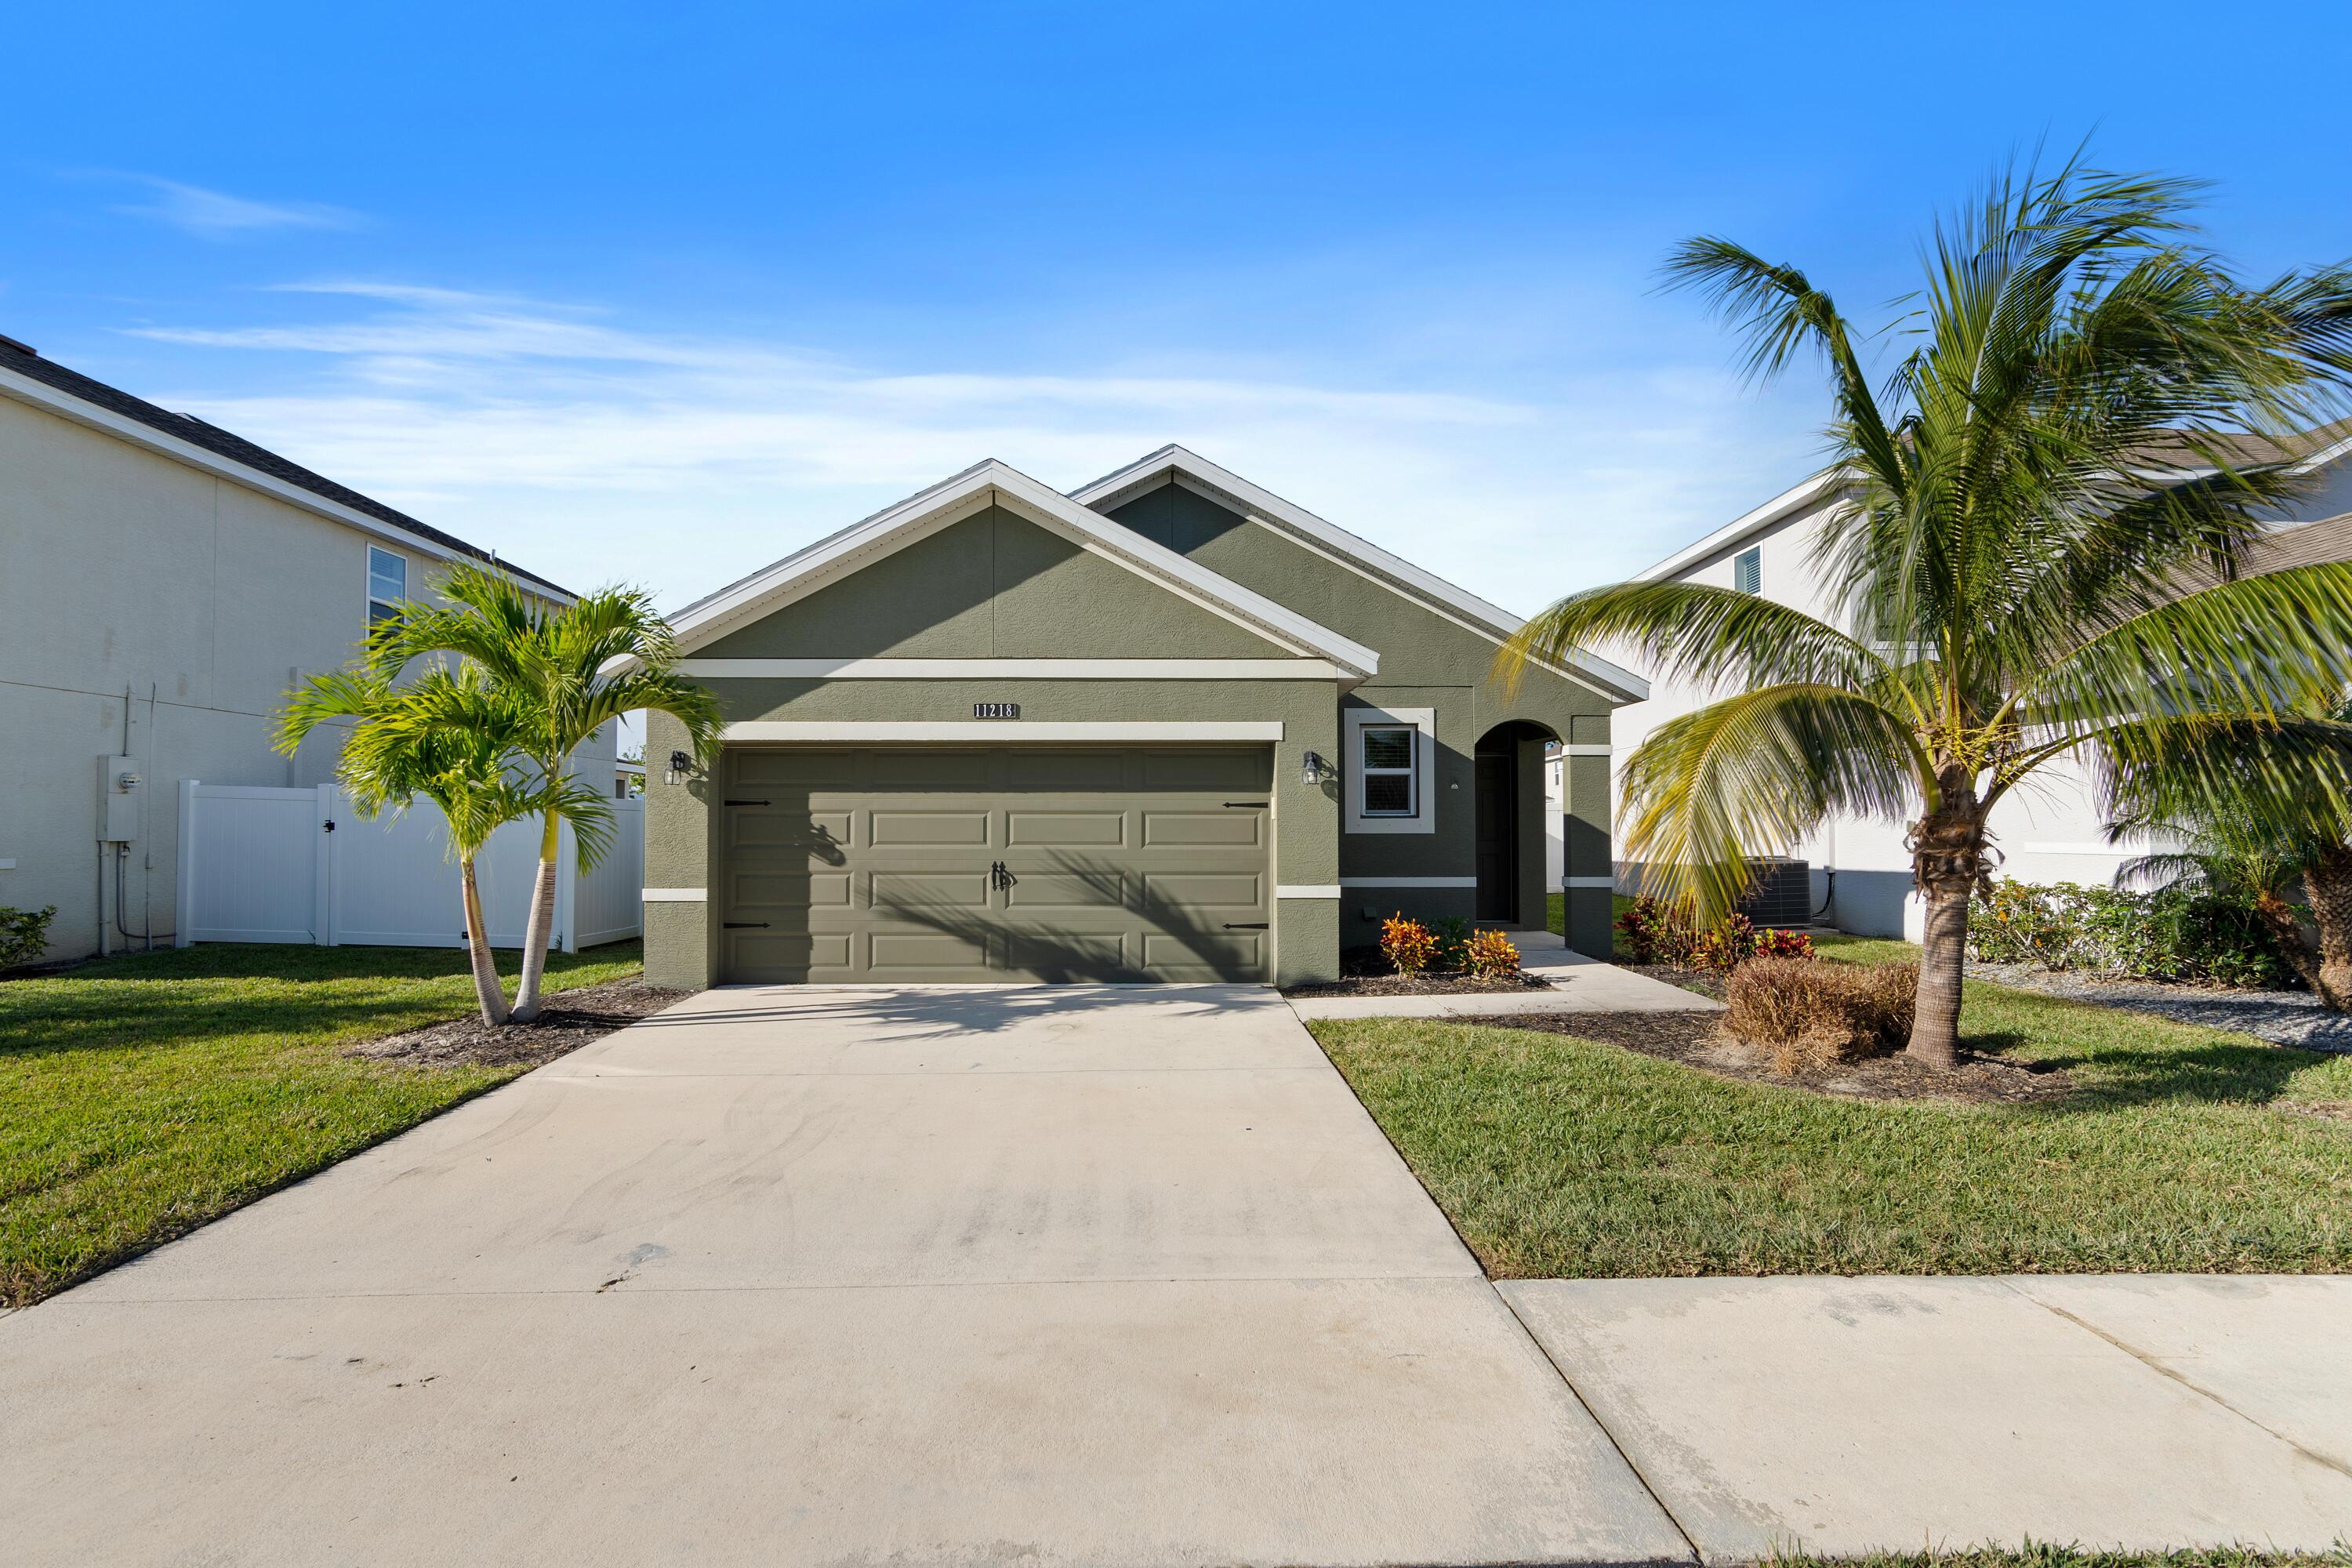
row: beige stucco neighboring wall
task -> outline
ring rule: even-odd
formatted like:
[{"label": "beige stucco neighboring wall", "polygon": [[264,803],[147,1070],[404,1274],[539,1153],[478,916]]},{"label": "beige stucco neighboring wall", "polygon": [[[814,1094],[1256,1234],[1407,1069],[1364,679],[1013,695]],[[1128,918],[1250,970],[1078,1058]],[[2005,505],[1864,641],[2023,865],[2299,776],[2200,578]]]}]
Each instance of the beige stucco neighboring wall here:
[{"label": "beige stucco neighboring wall", "polygon": [[[321,734],[289,761],[268,746],[276,709],[295,677],[343,665],[366,630],[367,537],[353,528],[26,405],[0,398],[0,906],[58,906],[48,957],[69,958],[98,951],[104,921],[110,949],[127,945],[115,926],[167,939],[173,919],[177,781],[308,787],[331,777],[336,741]],[[125,751],[141,761],[145,826],[122,868],[122,910],[115,910],[111,860],[100,875],[95,758]],[[437,564],[423,552],[376,540],[408,561],[410,595],[425,597]],[[581,759],[609,778],[613,742],[608,733]]]}]

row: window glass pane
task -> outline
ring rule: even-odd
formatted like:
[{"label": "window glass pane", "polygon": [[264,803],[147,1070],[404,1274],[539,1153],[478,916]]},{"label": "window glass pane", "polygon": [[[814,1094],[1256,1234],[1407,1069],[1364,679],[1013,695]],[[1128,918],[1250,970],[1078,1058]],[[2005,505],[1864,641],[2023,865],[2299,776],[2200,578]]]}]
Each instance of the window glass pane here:
[{"label": "window glass pane", "polygon": [[393,605],[372,599],[369,605],[368,620],[371,626],[382,621],[398,619],[398,612]]},{"label": "window glass pane", "polygon": [[1363,778],[1363,809],[1367,815],[1409,815],[1412,809],[1412,774],[1404,773],[1368,774]]},{"label": "window glass pane", "polygon": [[1760,594],[1760,548],[1752,548],[1736,556],[1734,563],[1734,585],[1737,592],[1753,595]]},{"label": "window glass pane", "polygon": [[1367,768],[1410,768],[1412,763],[1412,730],[1399,728],[1379,729],[1366,728],[1362,732],[1363,766]]},{"label": "window glass pane", "polygon": [[396,601],[406,597],[406,563],[404,557],[370,546],[368,555],[369,598],[378,601]]}]

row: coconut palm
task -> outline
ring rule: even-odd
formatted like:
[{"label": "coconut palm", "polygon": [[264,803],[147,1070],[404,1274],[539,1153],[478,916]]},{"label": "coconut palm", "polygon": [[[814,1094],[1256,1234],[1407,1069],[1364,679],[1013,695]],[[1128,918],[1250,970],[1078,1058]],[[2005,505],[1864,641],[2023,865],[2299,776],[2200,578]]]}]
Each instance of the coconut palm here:
[{"label": "coconut palm", "polygon": [[[698,757],[707,759],[716,748],[720,723],[717,700],[706,689],[676,673],[672,634],[646,595],[617,586],[587,595],[567,605],[551,605],[499,572],[461,564],[437,585],[443,604],[406,603],[371,631],[365,658],[374,677],[391,682],[418,658],[452,654],[474,668],[518,713],[515,750],[545,780],[567,780],[576,751],[604,727],[633,710],[658,710],[679,720]],[[583,861],[593,867],[609,843],[614,815],[600,791],[549,796],[513,1019],[526,1023],[537,1017],[554,910],[561,824],[570,816]]]},{"label": "coconut palm", "polygon": [[289,695],[277,736],[277,746],[289,756],[320,724],[353,721],[338,762],[337,776],[364,819],[407,809],[420,795],[439,808],[446,824],[450,852],[460,865],[463,910],[474,986],[483,1020],[493,1026],[506,1022],[509,1012],[495,967],[477,880],[477,858],[499,826],[542,811],[579,810],[596,795],[576,781],[559,779],[551,788],[520,756],[528,713],[472,666],[428,670],[420,679],[397,686],[363,664],[351,670],[314,676]]},{"label": "coconut palm", "polygon": [[[2118,873],[2123,879],[2169,885],[2200,886],[2246,894],[2289,965],[2326,1006],[2352,1011],[2352,705],[2314,703],[2274,724],[2251,725],[2215,746],[2211,737],[2167,736],[2127,760],[2109,785],[2116,836],[2151,832],[2171,837],[2179,847],[2137,858]],[[2305,896],[2315,942],[2283,891],[2299,881]],[[2257,760],[2254,766],[2213,766],[2213,757]]]},{"label": "coconut palm", "polygon": [[[2352,268],[2328,268],[2246,287],[2189,239],[2189,183],[2095,172],[2075,160],[2050,177],[2012,167],[1933,233],[1921,290],[1897,325],[1915,341],[1877,389],[1864,370],[1861,335],[1808,276],[1717,237],[1687,240],[1666,264],[1669,286],[1696,289],[1747,335],[1750,375],[1770,379],[1808,351],[1825,362],[1833,399],[1825,471],[1842,499],[1822,522],[1814,560],[1832,607],[1826,620],[1753,595],[1685,583],[1634,583],[1572,595],[1529,621],[1503,656],[1506,671],[1598,640],[1631,643],[1664,679],[1713,685],[1720,699],[1660,726],[1627,762],[1622,783],[1628,853],[1651,864],[1669,893],[1711,917],[1738,900],[1750,854],[1783,849],[1833,813],[1906,822],[1926,928],[1911,1054],[1935,1066],[1954,1061],[1969,898],[1995,864],[1987,819],[1999,801],[2060,760],[2111,763],[2273,722],[2315,679],[2339,687],[2352,669],[2352,565],[2312,566],[2237,580],[2233,567],[2267,511],[2297,489],[2279,444],[2331,412],[2352,368]],[[2221,581],[2182,596],[2181,574],[2193,566]]]}]

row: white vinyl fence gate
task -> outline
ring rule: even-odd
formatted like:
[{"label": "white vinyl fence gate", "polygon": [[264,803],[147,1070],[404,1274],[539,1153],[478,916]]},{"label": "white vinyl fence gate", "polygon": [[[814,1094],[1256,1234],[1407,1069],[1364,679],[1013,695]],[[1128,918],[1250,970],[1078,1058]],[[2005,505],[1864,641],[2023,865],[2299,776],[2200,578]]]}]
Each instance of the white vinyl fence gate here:
[{"label": "white vinyl fence gate", "polygon": [[[176,942],[229,942],[462,947],[465,942],[460,870],[448,852],[443,815],[427,802],[371,822],[356,815],[344,793],[331,783],[309,789],[209,784],[180,782]],[[552,945],[570,952],[642,933],[643,799],[610,801],[617,819],[612,849],[593,870],[582,869],[571,824],[562,826]],[[522,947],[541,833],[536,817],[500,826],[477,860],[477,877],[493,947]]]}]

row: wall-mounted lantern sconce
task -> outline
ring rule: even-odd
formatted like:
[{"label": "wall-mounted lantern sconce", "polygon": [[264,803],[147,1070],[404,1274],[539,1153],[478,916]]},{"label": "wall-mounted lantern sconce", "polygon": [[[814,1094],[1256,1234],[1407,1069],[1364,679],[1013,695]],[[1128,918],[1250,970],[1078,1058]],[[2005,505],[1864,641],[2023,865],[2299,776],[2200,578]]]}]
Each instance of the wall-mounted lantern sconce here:
[{"label": "wall-mounted lantern sconce", "polygon": [[675,750],[669,754],[668,764],[663,775],[665,784],[675,786],[680,783],[692,767],[692,758],[686,751]]},{"label": "wall-mounted lantern sconce", "polygon": [[1302,782],[1308,786],[1318,785],[1331,774],[1330,764],[1317,752],[1310,750],[1304,754],[1302,771]]}]

